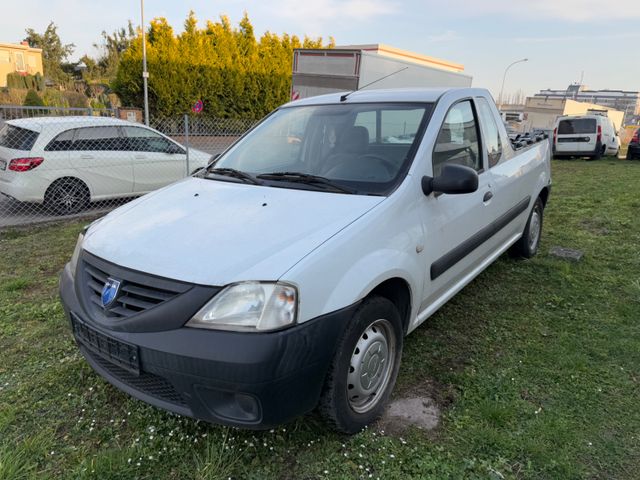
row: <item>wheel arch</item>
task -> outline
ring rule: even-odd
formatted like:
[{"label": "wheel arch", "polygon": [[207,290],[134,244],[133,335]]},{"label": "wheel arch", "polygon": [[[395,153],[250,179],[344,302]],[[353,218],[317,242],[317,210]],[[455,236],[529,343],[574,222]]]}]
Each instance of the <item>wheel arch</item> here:
[{"label": "wheel arch", "polygon": [[543,205],[543,208],[547,208],[546,207],[550,193],[550,186],[546,186],[541,189],[541,190],[538,196],[542,201]]},{"label": "wheel arch", "polygon": [[398,277],[392,277],[380,283],[371,290],[366,296],[380,296],[385,298],[392,302],[399,312],[402,320],[404,334],[406,335],[410,322],[412,307],[412,295],[410,285],[405,279]]},{"label": "wheel arch", "polygon": [[71,175],[63,175],[52,180],[47,187],[45,191],[45,195],[53,185],[57,182],[64,180],[70,180],[82,183],[87,189],[92,200],[93,196],[93,192],[90,184],[81,178],[77,176]]}]

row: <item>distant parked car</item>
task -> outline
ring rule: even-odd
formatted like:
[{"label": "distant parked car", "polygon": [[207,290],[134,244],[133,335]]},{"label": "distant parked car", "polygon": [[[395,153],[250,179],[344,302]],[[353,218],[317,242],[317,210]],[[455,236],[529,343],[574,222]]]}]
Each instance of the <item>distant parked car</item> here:
[{"label": "distant parked car", "polygon": [[593,159],[598,159],[605,155],[617,155],[620,148],[620,142],[611,119],[603,115],[593,114],[580,116],[562,116],[558,117],[554,131],[553,148],[555,158],[572,157],[589,157]]},{"label": "distant parked car", "polygon": [[[0,131],[0,193],[23,202],[43,203],[57,213],[66,214],[78,212],[83,209],[92,201],[140,195],[167,185],[186,176],[186,151],[183,146],[155,130],[139,124],[113,118],[95,117],[43,117],[7,121]],[[199,150],[189,149],[189,171],[193,172],[207,165],[212,156]]]},{"label": "distant parked car", "polygon": [[626,158],[629,160],[637,159],[640,160],[640,142],[639,138],[640,134],[640,129],[637,129],[629,144]]}]

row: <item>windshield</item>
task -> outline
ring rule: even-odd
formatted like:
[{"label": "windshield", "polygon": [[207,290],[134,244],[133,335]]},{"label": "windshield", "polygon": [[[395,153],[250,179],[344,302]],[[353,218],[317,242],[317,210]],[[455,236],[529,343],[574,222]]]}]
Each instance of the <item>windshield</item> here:
[{"label": "windshield", "polygon": [[[386,195],[401,181],[409,166],[416,149],[419,138],[432,108],[431,104],[379,104],[349,104],[290,107],[278,110],[252,131],[214,164],[212,169],[229,169],[250,174],[266,185],[290,188],[309,188],[326,189],[328,182],[320,183],[318,176],[343,189],[332,190],[341,193],[375,194]],[[266,175],[284,172],[288,175]]]}]

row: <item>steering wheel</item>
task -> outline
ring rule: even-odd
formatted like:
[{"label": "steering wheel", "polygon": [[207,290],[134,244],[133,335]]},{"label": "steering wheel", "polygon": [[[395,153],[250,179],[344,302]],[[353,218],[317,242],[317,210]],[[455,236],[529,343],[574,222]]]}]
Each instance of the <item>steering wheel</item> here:
[{"label": "steering wheel", "polygon": [[377,161],[385,167],[390,175],[390,177],[394,177],[396,175],[398,168],[392,162],[385,158],[375,154],[365,154],[358,157],[358,160],[368,158],[372,159]]}]

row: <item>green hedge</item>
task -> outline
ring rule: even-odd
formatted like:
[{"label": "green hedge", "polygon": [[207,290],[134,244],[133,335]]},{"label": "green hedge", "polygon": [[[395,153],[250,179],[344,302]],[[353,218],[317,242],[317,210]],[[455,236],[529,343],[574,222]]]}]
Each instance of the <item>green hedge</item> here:
[{"label": "green hedge", "polygon": [[38,73],[34,75],[28,74],[24,75],[17,72],[7,74],[7,87],[12,88],[32,90],[39,91],[43,91],[45,87],[44,80],[43,76]]},{"label": "green hedge", "polygon": [[[297,37],[285,34],[280,36],[268,32],[256,41],[251,23],[246,15],[239,24],[239,28],[233,28],[228,18],[223,16],[218,23],[208,22],[205,28],[198,28],[195,17],[191,13],[185,23],[185,32],[176,36],[171,26],[162,18],[152,20],[147,39],[147,51],[149,78],[149,102],[152,115],[166,117],[190,112],[192,105],[198,100],[205,102],[202,116],[213,117],[258,119],[288,100],[290,96],[293,49],[298,47],[315,48],[323,47],[322,39],[313,40],[306,38],[302,41]],[[122,55],[113,87],[125,106],[143,107],[142,78],[142,42],[139,36]],[[327,47],[334,46],[332,41]]]}]

